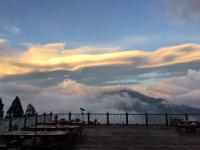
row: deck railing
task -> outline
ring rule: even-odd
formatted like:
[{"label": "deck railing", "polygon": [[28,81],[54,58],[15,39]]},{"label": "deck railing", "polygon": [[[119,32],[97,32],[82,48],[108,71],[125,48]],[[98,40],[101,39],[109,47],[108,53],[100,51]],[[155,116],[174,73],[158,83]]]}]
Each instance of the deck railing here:
[{"label": "deck railing", "polygon": [[52,114],[43,114],[39,115],[31,116],[27,116],[16,118],[15,118],[11,116],[8,117],[4,119],[0,119],[0,132],[6,132],[12,130],[20,130],[24,128],[32,126],[36,124],[45,124],[51,121],[52,121]]},{"label": "deck railing", "polygon": [[59,114],[54,114],[52,117],[56,116],[58,119],[73,120],[78,119],[86,123],[86,124],[90,124],[95,122],[97,124],[122,124],[127,125],[131,124],[144,125],[167,125],[171,124],[174,120],[182,120],[187,122],[190,121],[200,121],[200,114],[157,114],[143,113],[139,114],[129,113],[120,113],[122,114],[112,113],[61,113]]},{"label": "deck railing", "polygon": [[70,113],[66,113],[52,114],[53,113],[31,116],[26,116],[18,118],[14,118],[10,116],[9,118],[5,119],[0,119],[0,132],[5,132],[11,130],[17,130],[39,124],[45,124],[52,121],[52,120],[59,119],[57,120],[63,119],[67,121],[80,120],[80,121],[86,123],[84,124],[90,125],[94,124],[96,125],[100,124],[107,125],[113,124],[124,125],[147,125],[145,126],[152,125],[172,125],[174,120],[180,120],[188,122],[189,121],[200,121],[200,114],[157,114],[143,113],[139,114],[129,113],[120,113],[122,114],[112,113],[74,113],[68,112]]}]

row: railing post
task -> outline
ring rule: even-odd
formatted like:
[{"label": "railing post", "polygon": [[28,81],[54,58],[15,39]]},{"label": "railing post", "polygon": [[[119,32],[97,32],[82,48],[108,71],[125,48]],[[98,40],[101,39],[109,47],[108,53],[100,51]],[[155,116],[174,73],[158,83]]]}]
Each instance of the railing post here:
[{"label": "railing post", "polygon": [[109,113],[108,112],[106,113],[107,119],[107,125],[109,125]]},{"label": "railing post", "polygon": [[50,116],[51,122],[53,119],[53,114],[54,113],[50,112]]},{"label": "railing post", "polygon": [[165,114],[165,118],[166,126],[168,126],[168,114]]},{"label": "railing post", "polygon": [[12,116],[10,112],[9,117],[9,131],[13,130],[12,129]]},{"label": "railing post", "polygon": [[185,121],[188,122],[188,114],[185,114]]},{"label": "railing post", "polygon": [[69,122],[71,119],[71,111],[70,113],[69,111],[68,116]]},{"label": "railing post", "polygon": [[35,133],[36,135],[38,121],[38,114],[36,112],[35,119]]},{"label": "railing post", "polygon": [[43,123],[45,126],[46,122],[46,113],[44,113],[43,116],[44,117],[43,120],[44,118]]},{"label": "railing post", "polygon": [[38,114],[36,112],[35,119],[35,126],[37,126],[38,122]]},{"label": "railing post", "polygon": [[55,114],[55,121],[56,127],[57,129],[58,119],[58,114]]},{"label": "railing post", "polygon": [[145,123],[147,127],[149,123],[148,122],[148,113],[145,113]]},{"label": "railing post", "polygon": [[81,112],[81,121],[84,122],[84,114],[85,113]]},{"label": "railing post", "polygon": [[125,114],[126,118],[126,125],[130,124],[129,123],[128,117],[128,113]]},{"label": "railing post", "polygon": [[25,115],[24,120],[24,130],[26,128],[27,120],[27,115]]},{"label": "railing post", "polygon": [[90,113],[88,111],[87,116],[87,123],[89,126],[90,122]]}]

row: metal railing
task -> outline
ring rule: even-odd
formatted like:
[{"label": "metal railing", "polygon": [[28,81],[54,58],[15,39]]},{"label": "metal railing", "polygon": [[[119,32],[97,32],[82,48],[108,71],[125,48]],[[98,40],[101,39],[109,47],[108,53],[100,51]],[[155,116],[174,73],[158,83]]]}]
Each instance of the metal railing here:
[{"label": "metal railing", "polygon": [[44,114],[40,115],[30,116],[25,116],[17,118],[15,118],[11,116],[7,117],[9,118],[4,119],[0,119],[0,132],[6,132],[12,130],[20,130],[25,128],[30,127],[34,125],[41,124],[45,124],[51,121],[52,121],[52,114]]},{"label": "metal railing", "polygon": [[127,113],[122,114],[104,113],[64,113],[60,114],[53,114],[53,119],[55,115],[58,119],[73,120],[79,119],[87,124],[91,124],[95,122],[97,124],[122,124],[127,125],[131,124],[142,125],[168,125],[172,124],[174,120],[180,120],[188,122],[189,121],[200,121],[200,114],[157,114],[143,113],[139,114]]},{"label": "metal railing", "polygon": [[100,124],[107,125],[113,124],[120,125],[147,125],[145,126],[152,125],[172,125],[174,120],[180,120],[188,122],[189,121],[200,121],[200,114],[157,114],[143,113],[139,114],[127,113],[119,114],[115,113],[74,113],[68,112],[70,113],[66,113],[52,114],[53,113],[31,116],[26,116],[18,118],[14,118],[10,116],[9,118],[5,119],[0,119],[0,132],[6,132],[12,130],[17,130],[21,129],[35,125],[42,124],[46,124],[56,119],[57,120],[63,119],[66,121],[74,121],[78,120],[85,123],[85,124],[90,125],[94,124],[96,125]]}]

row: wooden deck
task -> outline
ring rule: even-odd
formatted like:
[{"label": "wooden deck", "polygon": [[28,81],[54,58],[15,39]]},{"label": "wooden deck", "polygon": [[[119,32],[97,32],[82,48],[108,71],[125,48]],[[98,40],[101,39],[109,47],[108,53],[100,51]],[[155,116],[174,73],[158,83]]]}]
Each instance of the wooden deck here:
[{"label": "wooden deck", "polygon": [[120,126],[98,126],[94,127],[89,127],[84,129],[83,132],[82,138],[80,143],[75,145],[73,149],[76,150],[148,150],[185,150],[200,150],[200,132],[195,133],[177,132],[174,128],[170,128],[155,126],[151,127],[139,126],[130,126],[126,127]]},{"label": "wooden deck", "polygon": [[[47,148],[39,148],[41,149],[72,150],[148,150],[200,150],[200,131],[192,133],[183,132],[179,132],[174,128],[167,128],[164,126],[148,126],[150,127],[142,126],[119,126],[115,125],[105,126],[107,125],[101,126],[94,126],[84,127],[81,138],[78,142],[70,146],[68,143],[64,143],[58,148],[49,147]],[[33,149],[32,147],[27,149]],[[38,148],[33,148],[36,149]]]}]

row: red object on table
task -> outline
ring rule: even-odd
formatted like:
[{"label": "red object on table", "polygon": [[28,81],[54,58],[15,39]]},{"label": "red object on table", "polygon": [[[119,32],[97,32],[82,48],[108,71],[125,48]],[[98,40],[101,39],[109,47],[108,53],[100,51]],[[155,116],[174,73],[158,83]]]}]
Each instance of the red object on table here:
[{"label": "red object on table", "polygon": [[54,120],[48,124],[53,125],[65,125],[66,123],[66,121],[64,120]]}]

